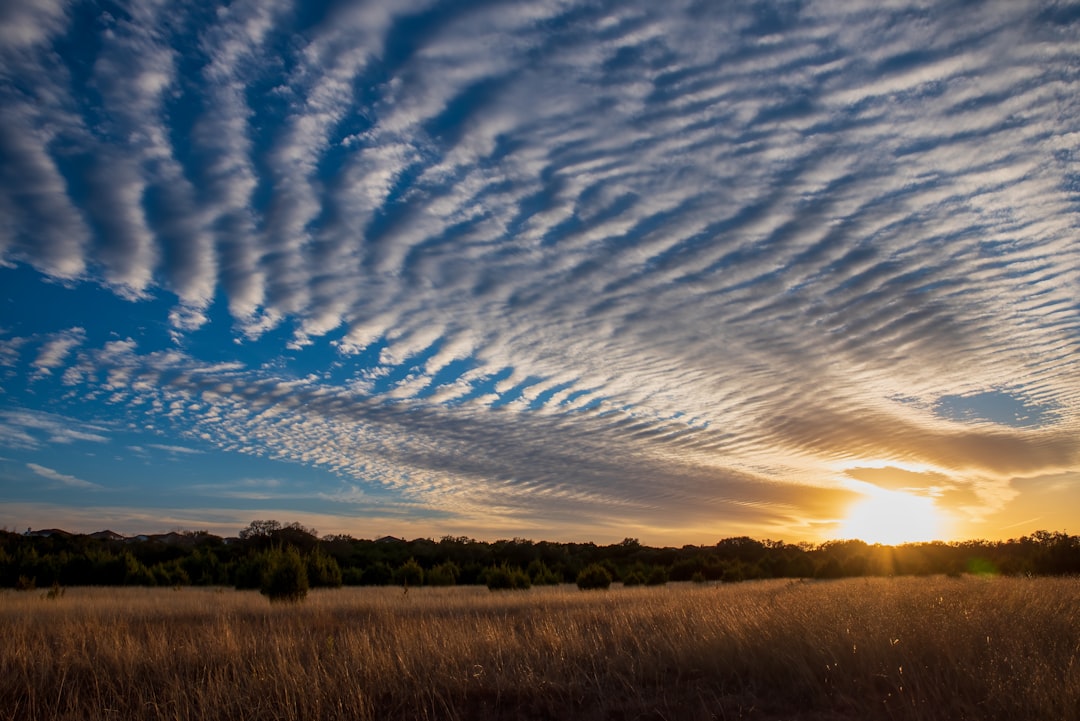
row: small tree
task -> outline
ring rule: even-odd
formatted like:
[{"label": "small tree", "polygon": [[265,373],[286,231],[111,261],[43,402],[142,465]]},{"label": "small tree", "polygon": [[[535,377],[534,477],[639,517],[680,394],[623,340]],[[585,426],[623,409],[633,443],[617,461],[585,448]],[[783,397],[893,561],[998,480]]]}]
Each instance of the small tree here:
[{"label": "small tree", "polygon": [[307,574],[312,587],[326,587],[337,588],[342,586],[343,582],[342,571],[337,561],[332,557],[317,548],[307,556],[306,563]]},{"label": "small tree", "polygon": [[267,552],[267,564],[260,590],[262,594],[267,596],[271,602],[299,602],[306,597],[309,587],[305,561],[296,549],[291,547],[286,550],[276,549]]},{"label": "small tree", "polygon": [[485,573],[486,586],[492,591],[501,590],[528,590],[532,585],[528,574],[516,567],[512,568],[505,564],[502,565],[490,568]]},{"label": "small tree", "polygon": [[536,559],[530,563],[527,572],[533,584],[540,586],[543,585],[558,585],[562,580],[560,576],[549,568],[543,561]]},{"label": "small tree", "polygon": [[577,577],[576,582],[580,590],[608,589],[612,581],[612,577],[606,568],[598,564],[591,564],[582,570]]},{"label": "small tree", "polygon": [[424,573],[423,569],[415,559],[411,558],[393,572],[393,580],[407,589],[411,586],[419,586],[423,584],[424,577]]},{"label": "small tree", "polygon": [[386,562],[378,561],[362,570],[359,580],[360,585],[371,586],[380,586],[389,585],[394,579],[394,572]]},{"label": "small tree", "polygon": [[668,579],[667,574],[663,567],[659,566],[654,566],[645,580],[645,584],[649,586],[656,586],[665,585]]},{"label": "small tree", "polygon": [[427,585],[434,586],[451,586],[455,585],[460,574],[460,570],[457,565],[450,561],[445,561],[429,570],[425,575]]}]

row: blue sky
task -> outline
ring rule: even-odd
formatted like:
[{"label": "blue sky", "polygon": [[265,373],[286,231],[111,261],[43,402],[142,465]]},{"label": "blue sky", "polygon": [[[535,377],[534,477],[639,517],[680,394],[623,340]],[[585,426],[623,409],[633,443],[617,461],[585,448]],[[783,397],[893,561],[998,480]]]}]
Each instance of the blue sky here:
[{"label": "blue sky", "polygon": [[256,517],[301,521],[325,534],[502,537],[694,544],[734,535],[816,541],[843,535],[852,510],[869,497],[917,499],[896,513],[934,513],[940,537],[1005,538],[1040,529],[1080,532],[1080,3],[1060,2],[432,2],[80,2],[7,0],[0,20],[0,525],[140,532],[194,527],[232,534]]}]

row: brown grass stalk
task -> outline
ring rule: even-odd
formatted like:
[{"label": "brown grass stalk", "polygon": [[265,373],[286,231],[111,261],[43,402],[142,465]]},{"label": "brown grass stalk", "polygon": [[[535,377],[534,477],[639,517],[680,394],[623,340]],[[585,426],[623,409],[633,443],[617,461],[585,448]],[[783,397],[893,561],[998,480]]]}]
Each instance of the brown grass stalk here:
[{"label": "brown grass stalk", "polygon": [[271,605],[255,591],[77,588],[54,600],[37,593],[0,593],[0,718],[15,720],[194,719],[739,719],[1080,719],[1080,579],[897,578],[818,582],[773,581],[714,586],[678,585],[587,593],[568,586],[499,594],[476,588],[352,589],[313,592],[302,605]]}]

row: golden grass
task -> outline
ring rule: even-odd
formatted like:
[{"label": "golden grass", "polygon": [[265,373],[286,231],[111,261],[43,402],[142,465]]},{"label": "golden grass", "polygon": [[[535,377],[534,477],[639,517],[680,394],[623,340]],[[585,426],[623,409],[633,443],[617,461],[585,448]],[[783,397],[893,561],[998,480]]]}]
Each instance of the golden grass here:
[{"label": "golden grass", "polygon": [[313,592],[301,606],[272,605],[257,593],[207,589],[73,589],[51,601],[41,593],[0,593],[0,719],[86,719],[607,719],[1063,719],[1080,718],[1080,579],[900,578],[818,582],[773,581],[719,586],[676,585],[582,593],[572,586],[495,594],[479,588],[349,589]]}]

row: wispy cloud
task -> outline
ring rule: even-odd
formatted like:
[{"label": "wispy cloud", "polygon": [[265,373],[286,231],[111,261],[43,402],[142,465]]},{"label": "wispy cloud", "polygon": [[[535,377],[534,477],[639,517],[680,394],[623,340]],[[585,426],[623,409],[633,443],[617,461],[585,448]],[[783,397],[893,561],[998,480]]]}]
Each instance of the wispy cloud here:
[{"label": "wispy cloud", "polygon": [[24,448],[37,448],[49,443],[64,444],[79,442],[106,443],[110,438],[106,435],[109,430],[100,425],[86,423],[75,419],[51,413],[28,410],[0,410],[0,438],[6,439],[4,444]]},{"label": "wispy cloud", "polygon": [[52,370],[63,366],[68,355],[85,341],[86,337],[84,328],[75,327],[54,335],[41,346],[38,355],[33,363],[38,377],[52,374]]},{"label": "wispy cloud", "polygon": [[89,482],[71,475],[61,473],[53,469],[33,463],[27,463],[26,467],[37,475],[48,480],[62,484],[64,486],[73,488],[94,489],[102,488],[97,484]]},{"label": "wispy cloud", "polygon": [[204,453],[202,451],[182,446],[162,444],[147,444],[147,448],[152,448],[172,454],[196,455]]}]

